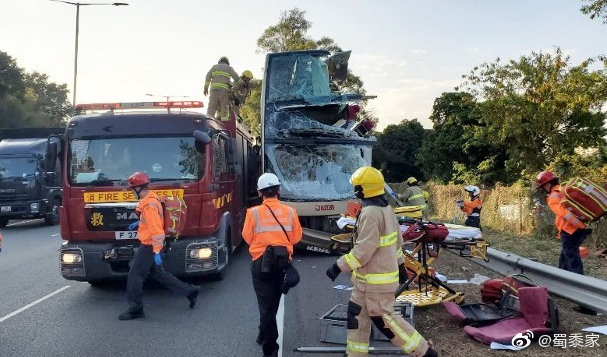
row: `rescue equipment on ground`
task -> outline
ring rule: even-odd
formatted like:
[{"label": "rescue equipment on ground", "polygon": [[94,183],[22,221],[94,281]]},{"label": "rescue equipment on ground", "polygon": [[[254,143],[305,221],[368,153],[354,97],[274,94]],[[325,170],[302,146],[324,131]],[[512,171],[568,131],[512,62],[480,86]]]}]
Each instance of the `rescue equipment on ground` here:
[{"label": "rescue equipment on ground", "polygon": [[607,190],[601,186],[587,179],[576,177],[567,182],[562,188],[563,199],[562,204],[576,216],[583,218],[587,221],[594,221],[602,217],[607,211]]}]

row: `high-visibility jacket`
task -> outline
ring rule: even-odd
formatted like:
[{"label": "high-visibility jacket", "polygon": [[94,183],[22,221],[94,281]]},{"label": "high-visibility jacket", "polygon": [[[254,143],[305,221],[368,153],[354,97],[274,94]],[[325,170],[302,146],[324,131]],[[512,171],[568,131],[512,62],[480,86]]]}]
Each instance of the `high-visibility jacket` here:
[{"label": "high-visibility jacket", "polygon": [[[285,246],[289,253],[290,258],[292,258],[293,250],[293,246],[301,240],[302,236],[302,230],[296,210],[293,208],[283,204],[276,198],[266,198],[261,205],[253,207],[247,210],[242,233],[244,239],[250,247],[249,251],[254,261],[262,256],[267,246]],[[268,208],[268,205],[277,217],[276,220]],[[285,234],[280,224],[288,234]]]},{"label": "high-visibility jacket", "polygon": [[467,201],[463,202],[463,207],[462,205],[461,210],[465,212],[468,216],[476,217],[480,217],[480,215],[482,207],[482,201],[480,198],[476,197],[471,201]]},{"label": "high-visibility jacket", "polygon": [[159,196],[154,192],[151,191],[137,204],[136,211],[139,215],[138,238],[143,245],[152,245],[154,253],[160,253],[163,247],[165,238],[164,227],[164,221],[163,210]]},{"label": "high-visibility jacket", "polygon": [[408,187],[406,191],[402,194],[401,198],[406,205],[415,206],[420,205],[425,207],[426,202],[423,191],[420,186],[414,185],[415,186]]},{"label": "high-visibility jacket", "polygon": [[555,221],[555,225],[559,233],[559,238],[562,230],[572,235],[577,229],[583,229],[587,226],[582,222],[562,204],[562,199],[564,198],[564,194],[561,189],[561,185],[555,185],[547,196],[547,204],[556,216]]},{"label": "high-visibility jacket", "polygon": [[403,241],[398,222],[391,206],[386,207],[372,206],[363,206],[358,219],[358,226],[353,238],[354,245],[350,252],[336,260],[342,272],[352,271],[352,283],[363,292],[389,292],[394,293],[398,287],[399,277],[398,265],[404,263],[404,257],[402,249]]},{"label": "high-visibility jacket", "polygon": [[246,99],[249,95],[252,89],[257,88],[261,85],[261,81],[259,80],[252,79],[247,82],[241,81],[243,82],[235,82],[233,85],[232,90],[234,97],[238,99],[240,103],[240,105],[244,104]]},{"label": "high-visibility jacket", "polygon": [[243,82],[238,75],[231,66],[224,63],[219,63],[214,65],[213,65],[206,75],[205,83],[204,87],[205,91],[210,87],[211,91],[229,91],[231,87],[231,82],[230,78],[232,78],[236,84],[237,83]]}]

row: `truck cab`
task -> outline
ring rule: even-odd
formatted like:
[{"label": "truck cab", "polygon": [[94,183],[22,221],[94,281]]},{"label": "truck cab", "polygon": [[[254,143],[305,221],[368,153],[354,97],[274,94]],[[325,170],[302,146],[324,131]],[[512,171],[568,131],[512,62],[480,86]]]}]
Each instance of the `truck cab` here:
[{"label": "truck cab", "polygon": [[47,152],[48,135],[57,134],[65,130],[52,128],[46,129],[25,128],[0,131],[0,191],[0,228],[5,227],[11,219],[38,218],[43,218],[46,225],[54,225],[59,223],[59,208],[61,204],[61,187],[59,178],[54,174],[47,175],[47,171],[54,172],[60,172],[60,167],[54,167],[48,170],[46,164],[47,160],[46,156]]},{"label": "truck cab", "polygon": [[[165,245],[165,269],[178,276],[213,275],[221,280],[230,260],[231,255],[242,241],[240,233],[247,202],[245,193],[249,178],[246,163],[252,151],[252,139],[247,130],[234,120],[227,122],[218,121],[196,112],[182,110],[202,106],[201,102],[155,102],[151,103],[109,103],[76,106],[81,110],[97,110],[108,107],[112,110],[99,114],[82,114],[71,119],[67,126],[62,146],[63,186],[64,193],[61,211],[61,235],[64,240],[61,250],[61,272],[64,278],[95,283],[108,279],[126,277],[129,269],[128,264],[138,244],[136,232],[128,230],[128,226],[139,218],[134,211],[137,201],[127,184],[128,176],[137,171],[145,172],[151,179],[150,188],[160,195],[181,196],[188,205],[186,227],[181,238],[167,238]],[[160,111],[118,111],[131,108],[148,109],[167,108]]]}]

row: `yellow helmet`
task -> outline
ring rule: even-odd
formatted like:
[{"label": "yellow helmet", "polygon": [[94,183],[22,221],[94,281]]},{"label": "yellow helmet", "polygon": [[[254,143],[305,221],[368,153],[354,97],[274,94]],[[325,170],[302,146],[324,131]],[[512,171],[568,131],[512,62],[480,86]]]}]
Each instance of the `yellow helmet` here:
[{"label": "yellow helmet", "polygon": [[385,193],[384,185],[385,185],[384,177],[380,171],[370,166],[365,166],[356,170],[352,175],[349,182],[354,186],[355,193],[358,198],[369,198],[381,195]]},{"label": "yellow helmet", "polygon": [[418,182],[416,178],[414,177],[409,177],[406,182],[408,183],[406,184],[412,185],[410,184],[414,184]]},{"label": "yellow helmet", "polygon": [[244,78],[250,79],[249,80],[253,78],[253,75],[251,71],[250,70],[247,70],[243,71],[243,72],[241,76]]}]

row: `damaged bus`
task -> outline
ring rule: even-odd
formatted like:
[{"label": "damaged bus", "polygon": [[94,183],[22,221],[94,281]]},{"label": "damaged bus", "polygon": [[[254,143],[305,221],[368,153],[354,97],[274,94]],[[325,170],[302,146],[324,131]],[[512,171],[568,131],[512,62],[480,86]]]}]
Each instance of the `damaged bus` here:
[{"label": "damaged bus", "polygon": [[373,123],[357,120],[361,101],[366,98],[360,94],[339,92],[336,83],[344,80],[347,75],[347,62],[351,52],[340,52],[332,56],[323,50],[270,53],[266,58],[262,97],[262,157],[263,171],[275,173],[282,183],[280,199],[297,209],[304,231],[304,236],[300,244],[304,249],[324,253],[331,253],[331,235],[341,232],[335,221],[356,201],[349,179],[354,171],[360,167],[371,164],[371,152],[376,139],[367,135]]}]

